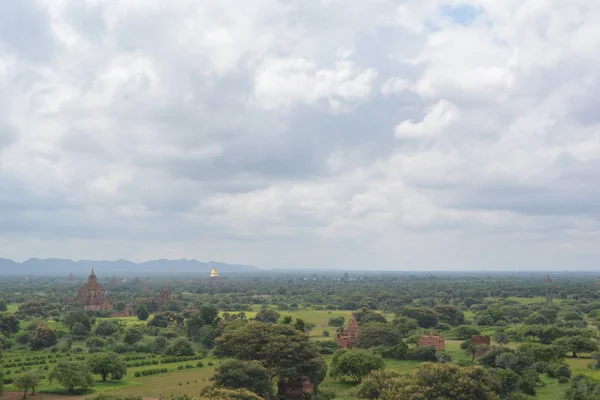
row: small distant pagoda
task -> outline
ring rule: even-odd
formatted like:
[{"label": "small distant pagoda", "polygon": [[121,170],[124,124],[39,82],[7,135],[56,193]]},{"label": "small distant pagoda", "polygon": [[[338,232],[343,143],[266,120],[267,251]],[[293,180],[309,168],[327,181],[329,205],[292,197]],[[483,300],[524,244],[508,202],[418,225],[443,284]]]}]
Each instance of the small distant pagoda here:
[{"label": "small distant pagoda", "polygon": [[220,278],[219,274],[216,268],[214,266],[211,271],[210,276],[211,280],[219,280]]},{"label": "small distant pagoda", "polygon": [[543,282],[546,283],[552,283],[553,281],[550,276],[551,275],[547,274],[544,279]]},{"label": "small distant pagoda", "polygon": [[357,336],[359,332],[359,328],[353,312],[352,314],[347,327],[341,332],[336,335],[335,342],[342,348],[351,348],[354,343],[355,343]]},{"label": "small distant pagoda", "polygon": [[85,285],[82,286],[79,290],[78,296],[73,299],[67,299],[66,302],[67,307],[69,304],[78,303],[82,305],[84,310],[99,311],[107,311],[113,308],[112,304],[106,296],[104,288],[98,281],[93,269],[93,267]]},{"label": "small distant pagoda", "polygon": [[136,276],[134,281],[133,283],[134,285],[138,285],[141,284],[141,281],[138,276]]},{"label": "small distant pagoda", "polygon": [[76,277],[71,273],[70,272],[67,278],[68,281],[75,281],[76,279]]},{"label": "small distant pagoda", "polygon": [[116,277],[117,276],[112,276],[111,283],[117,283],[118,281]]},{"label": "small distant pagoda", "polygon": [[167,282],[164,282],[163,287],[163,288],[159,294],[157,295],[156,300],[160,303],[166,302],[171,300],[173,297],[171,293],[169,291]]}]

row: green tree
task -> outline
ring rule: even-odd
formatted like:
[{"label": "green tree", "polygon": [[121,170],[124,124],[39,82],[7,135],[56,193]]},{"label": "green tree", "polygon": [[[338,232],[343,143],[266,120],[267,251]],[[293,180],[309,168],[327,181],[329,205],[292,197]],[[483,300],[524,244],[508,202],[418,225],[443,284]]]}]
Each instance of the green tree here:
[{"label": "green tree", "polygon": [[431,328],[436,326],[438,322],[438,314],[433,310],[429,308],[418,308],[409,306],[400,310],[400,315],[410,318],[415,319],[420,327],[425,328]]},{"label": "green tree", "polygon": [[362,348],[370,348],[380,346],[392,347],[398,344],[400,340],[400,336],[394,327],[390,324],[377,322],[373,322],[362,325],[357,337],[356,346]]},{"label": "green tree", "polygon": [[175,339],[168,347],[165,353],[169,355],[180,356],[191,356],[195,354],[195,353],[191,344],[186,338],[180,337],[182,338]]},{"label": "green tree", "polygon": [[0,312],[8,311],[7,310],[7,305],[5,300],[1,298],[0,299]]},{"label": "green tree", "polygon": [[434,307],[434,311],[438,314],[440,322],[446,323],[452,326],[456,326],[464,324],[465,320],[464,313],[459,309],[455,306],[446,304],[439,304]]},{"label": "green tree", "polygon": [[401,316],[392,320],[391,324],[395,327],[400,336],[404,338],[408,337],[411,332],[416,331],[419,327],[417,320],[405,316]]},{"label": "green tree", "polygon": [[559,339],[555,343],[560,346],[566,351],[571,352],[574,358],[576,358],[578,353],[590,353],[598,351],[598,344],[594,340],[581,336],[573,336]]},{"label": "green tree", "polygon": [[144,333],[144,327],[142,326],[133,326],[127,330],[123,339],[124,342],[130,345],[132,345],[138,342],[143,339]]},{"label": "green tree", "polygon": [[469,325],[463,325],[452,328],[451,335],[452,336],[458,339],[464,340],[469,339],[473,336],[480,335],[481,333],[479,329],[477,327]]},{"label": "green tree", "polygon": [[250,362],[235,360],[227,361],[216,367],[214,376],[212,379],[215,386],[231,389],[247,389],[262,397],[271,397],[272,393],[272,385],[269,376],[268,370],[262,366],[258,361],[248,361]]},{"label": "green tree", "polygon": [[72,330],[76,323],[80,323],[84,327],[87,332],[91,332],[91,321],[88,315],[84,311],[80,310],[74,310],[76,311],[71,311],[67,313],[63,320],[63,324],[70,330]]},{"label": "green tree", "polygon": [[277,311],[267,308],[261,308],[261,310],[257,313],[255,317],[256,321],[262,322],[265,323],[276,323],[279,321],[280,315]]},{"label": "green tree", "polygon": [[102,381],[105,382],[110,374],[111,380],[121,380],[126,373],[127,367],[125,363],[117,353],[97,353],[88,357],[87,364],[89,371],[102,377]]},{"label": "green tree", "polygon": [[0,316],[0,332],[6,336],[6,337],[10,337],[14,334],[18,332],[20,327],[20,322],[17,317],[13,314],[9,313],[2,313]]},{"label": "green tree", "polygon": [[76,389],[88,389],[93,386],[94,382],[93,376],[84,363],[69,361],[59,361],[50,374],[48,378],[50,382],[56,381],[63,386],[68,389],[69,392],[73,392]]},{"label": "green tree", "polygon": [[147,308],[144,304],[141,304],[137,307],[136,312],[136,313],[138,320],[143,321],[144,321],[148,320],[149,316],[149,312]]},{"label": "green tree", "polygon": [[385,370],[373,370],[365,377],[364,377],[358,389],[357,394],[359,398],[369,399],[373,400],[385,397],[386,394],[395,391],[396,380],[402,376],[398,372]]},{"label": "green tree", "polygon": [[269,371],[270,382],[277,376],[280,380],[289,379],[295,379],[307,375],[316,388],[325,378],[327,368],[314,343],[310,341],[308,336],[288,325],[265,323],[252,321],[235,330],[226,330],[221,337],[217,338],[215,348],[213,352],[215,356],[220,358],[229,357],[247,361],[256,360]]},{"label": "green tree", "polygon": [[33,350],[37,350],[53,346],[57,343],[58,337],[56,329],[48,326],[42,323],[39,323],[31,335],[30,341],[30,345]]},{"label": "green tree", "polygon": [[35,395],[35,389],[39,384],[41,380],[39,374],[35,371],[28,371],[14,377],[13,382],[14,386],[19,389],[23,390],[23,399],[26,399],[27,392],[31,389],[32,391],[32,395]]},{"label": "green tree", "polygon": [[477,366],[467,367],[461,367],[451,364],[444,364],[424,363],[414,375],[397,378],[392,390],[379,397],[383,400],[447,399],[476,400],[497,400],[499,396],[495,393],[496,381],[482,368]]},{"label": "green tree", "polygon": [[122,330],[122,326],[117,321],[113,320],[102,320],[98,322],[98,323],[93,333],[98,336],[104,336],[102,337],[111,336],[117,334]]},{"label": "green tree", "polygon": [[72,335],[76,338],[82,338],[86,337],[89,333],[89,329],[88,331],[84,326],[84,325],[79,322],[77,322],[72,326],[71,331]]},{"label": "green tree", "polygon": [[575,376],[571,379],[571,383],[565,394],[564,400],[600,400],[600,381],[586,376],[581,374]]},{"label": "green tree", "polygon": [[379,355],[369,350],[357,349],[339,349],[333,354],[330,370],[330,375],[335,378],[336,377],[347,376],[359,383],[361,382],[364,377],[368,375],[371,371],[383,369],[385,365],[383,358]]}]

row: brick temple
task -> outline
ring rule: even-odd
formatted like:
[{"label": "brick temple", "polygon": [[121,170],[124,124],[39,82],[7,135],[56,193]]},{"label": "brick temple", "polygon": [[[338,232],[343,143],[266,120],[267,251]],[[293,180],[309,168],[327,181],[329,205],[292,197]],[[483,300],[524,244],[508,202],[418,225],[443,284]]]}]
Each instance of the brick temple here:
[{"label": "brick temple", "polygon": [[348,326],[341,332],[337,334],[335,338],[335,342],[342,348],[349,348],[353,345],[356,340],[357,336],[359,332],[359,328],[357,322],[355,318],[354,313],[352,313],[349,322]]},{"label": "brick temple", "polygon": [[309,395],[314,392],[314,386],[308,377],[305,376],[300,378],[291,380],[283,381],[278,382],[278,396],[286,400],[301,400],[305,399],[307,395]]},{"label": "brick temple", "polygon": [[428,335],[424,335],[422,332],[417,346],[429,347],[433,347],[437,350],[445,350],[445,339],[442,332],[439,336],[435,335],[432,329]]},{"label": "brick temple", "polygon": [[166,302],[171,300],[173,297],[169,290],[168,291],[168,286],[167,282],[164,282],[163,287],[163,288],[159,294],[157,295],[156,300],[160,303]]},{"label": "brick temple", "polygon": [[81,304],[84,310],[99,311],[107,311],[113,308],[112,304],[106,296],[104,288],[98,281],[93,269],[93,267],[86,283],[79,290],[78,296],[73,299],[67,299],[66,304],[70,304],[77,303]]}]

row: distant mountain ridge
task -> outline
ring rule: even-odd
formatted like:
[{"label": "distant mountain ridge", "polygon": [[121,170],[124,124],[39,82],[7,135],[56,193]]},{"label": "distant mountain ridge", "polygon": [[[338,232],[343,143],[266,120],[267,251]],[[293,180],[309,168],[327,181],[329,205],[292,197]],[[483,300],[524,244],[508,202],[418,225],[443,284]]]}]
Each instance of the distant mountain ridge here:
[{"label": "distant mountain ridge", "polygon": [[215,261],[203,262],[193,259],[168,260],[164,259],[153,260],[137,263],[127,260],[121,259],[113,261],[103,260],[99,261],[91,260],[78,260],[51,258],[45,259],[31,258],[21,263],[8,259],[0,258],[0,275],[29,275],[58,276],[72,274],[76,276],[87,276],[92,267],[99,275],[119,275],[123,276],[142,275],[208,274],[214,266],[222,273],[246,273],[260,270],[255,266],[237,264],[229,264]]}]

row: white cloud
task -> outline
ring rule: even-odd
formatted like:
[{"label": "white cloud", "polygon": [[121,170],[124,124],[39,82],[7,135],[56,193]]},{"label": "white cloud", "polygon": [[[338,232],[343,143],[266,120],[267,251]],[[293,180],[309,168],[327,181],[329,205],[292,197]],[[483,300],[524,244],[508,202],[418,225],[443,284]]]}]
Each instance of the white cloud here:
[{"label": "white cloud", "polygon": [[429,138],[434,137],[440,134],[458,120],[460,115],[459,109],[452,103],[446,100],[441,100],[426,110],[425,116],[421,122],[414,122],[411,120],[405,120],[395,127],[395,134],[397,138]]},{"label": "white cloud", "polygon": [[[592,267],[595,241],[600,234],[600,119],[597,112],[600,81],[600,3],[594,0],[559,1],[429,0],[314,0],[287,2],[278,0],[236,1],[74,1],[5,2],[0,8],[0,255],[20,259],[35,256],[107,258],[200,257],[273,266],[420,268]],[[5,14],[21,21],[19,25],[1,23]]]}]

